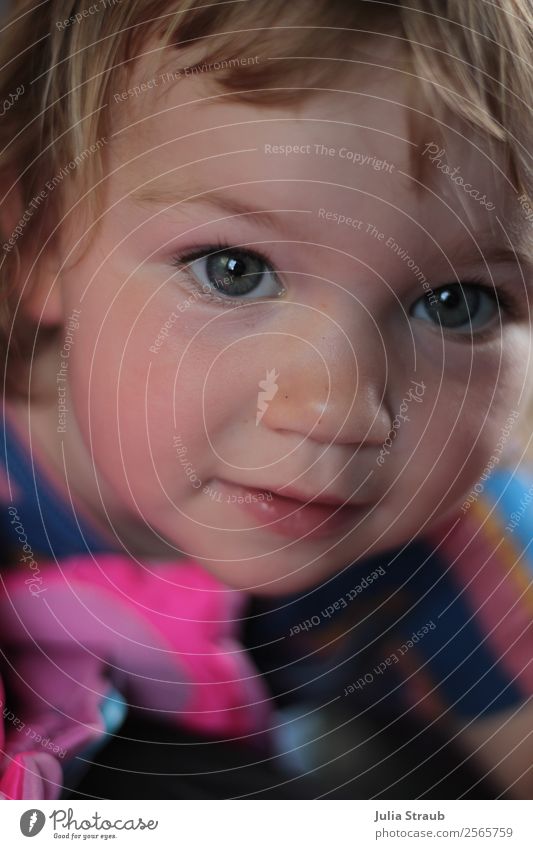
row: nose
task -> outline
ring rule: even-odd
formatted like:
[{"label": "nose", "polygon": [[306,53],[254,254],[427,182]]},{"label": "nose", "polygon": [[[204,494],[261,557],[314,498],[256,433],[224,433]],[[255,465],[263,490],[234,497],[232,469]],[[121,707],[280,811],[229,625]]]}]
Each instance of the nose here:
[{"label": "nose", "polygon": [[[344,326],[319,310],[307,307],[300,310],[298,321],[285,324],[286,329],[276,333],[277,356],[272,349],[273,362],[277,363],[275,376],[277,391],[269,403],[263,418],[263,425],[277,431],[288,431],[327,444],[363,444],[380,447],[386,439],[392,426],[392,418],[386,404],[385,389],[389,364],[383,338],[370,316],[358,316],[343,322]],[[283,349],[283,359],[278,355]]]}]

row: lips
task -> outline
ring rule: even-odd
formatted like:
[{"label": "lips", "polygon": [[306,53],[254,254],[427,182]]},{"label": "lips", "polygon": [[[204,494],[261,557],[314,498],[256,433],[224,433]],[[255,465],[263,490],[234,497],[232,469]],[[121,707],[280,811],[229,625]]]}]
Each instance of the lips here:
[{"label": "lips", "polygon": [[277,491],[260,489],[240,485],[221,480],[216,483],[223,496],[223,500],[227,503],[236,505],[246,513],[254,517],[258,523],[255,528],[293,538],[326,536],[349,530],[350,524],[356,524],[369,505],[365,504],[356,505],[340,501],[332,496],[321,496],[309,499],[305,496],[293,497],[289,486],[284,490],[292,495],[281,494]]},{"label": "lips", "polygon": [[329,495],[322,493],[317,496],[301,493],[297,490],[291,487],[283,487],[280,489],[273,489],[269,491],[274,494],[291,500],[298,501],[304,504],[309,504],[324,505],[342,507],[347,506],[360,507],[365,504],[362,502],[355,502],[348,497],[343,499],[336,496]]}]

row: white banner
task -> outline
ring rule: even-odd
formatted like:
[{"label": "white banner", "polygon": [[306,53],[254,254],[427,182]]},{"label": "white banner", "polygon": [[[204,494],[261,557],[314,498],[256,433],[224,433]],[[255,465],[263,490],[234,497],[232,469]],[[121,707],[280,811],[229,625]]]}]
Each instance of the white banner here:
[{"label": "white banner", "polygon": [[37,802],[34,808],[28,801],[6,801],[0,804],[1,846],[10,849],[22,846],[47,847],[68,844],[126,847],[132,846],[205,848],[213,846],[222,849],[322,849],[334,847],[365,849],[370,846],[419,848],[428,847],[497,847],[501,849],[530,849],[533,845],[532,825],[533,801],[395,801],[377,802],[370,800],[328,801],[324,800],[304,801],[267,800],[181,801],[86,800],[80,801]]}]

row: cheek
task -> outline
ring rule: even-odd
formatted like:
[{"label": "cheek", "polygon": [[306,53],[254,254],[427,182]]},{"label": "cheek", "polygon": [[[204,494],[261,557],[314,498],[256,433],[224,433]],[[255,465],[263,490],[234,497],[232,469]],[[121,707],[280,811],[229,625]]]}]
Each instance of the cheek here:
[{"label": "cheek", "polygon": [[[228,438],[232,443],[240,425],[248,426],[255,420],[259,384],[265,373],[264,363],[270,361],[264,350],[266,344],[252,331],[248,337],[242,319],[227,318],[210,311],[199,308],[174,317],[171,329],[163,334],[163,341],[154,346],[158,353],[150,353],[149,374],[146,397],[148,421],[152,422],[155,412],[167,412],[172,421],[173,435],[194,427],[194,434],[190,441],[212,450],[225,452]],[[133,347],[137,349],[144,342],[140,337]],[[200,464],[204,457],[200,456],[194,459]],[[131,372],[137,366],[132,361]]]},{"label": "cheek", "polygon": [[[72,401],[87,445],[92,441],[96,465],[123,486],[137,479],[152,493],[159,480],[175,479],[174,437],[180,433],[195,466],[200,466],[210,454],[210,444],[220,448],[221,435],[244,409],[243,392],[255,393],[245,387],[245,376],[250,374],[253,343],[238,344],[243,327],[230,320],[213,320],[214,313],[197,307],[180,309],[185,300],[173,286],[150,299],[150,280],[133,277],[122,285],[128,274],[116,268],[98,271],[89,264],[67,280],[65,289],[73,305],[94,274],[94,281],[86,290],[72,364]],[[248,379],[255,385],[261,376],[260,372]]]},{"label": "cheek", "polygon": [[[419,405],[411,404],[408,413],[411,421],[403,424],[398,436],[398,460],[396,486],[396,496],[401,500],[405,492],[415,493],[411,509],[425,516],[435,509],[440,514],[452,506],[463,501],[465,495],[478,480],[491,456],[497,451],[501,464],[510,446],[516,422],[514,418],[504,433],[518,396],[512,363],[507,361],[500,370],[501,378],[489,384],[488,375],[489,369],[473,368],[471,379],[463,383],[457,380],[442,384],[438,390],[428,391]],[[428,377],[429,386],[439,385],[434,377]]]},{"label": "cheek", "polygon": [[414,436],[415,442],[424,430],[423,444],[433,445],[433,453],[437,455],[444,446],[447,453],[456,454],[458,462],[466,459],[471,450],[473,456],[485,453],[497,441],[501,427],[511,410],[518,408],[527,378],[526,367],[529,344],[528,336],[518,327],[508,327],[503,336],[489,343],[479,344],[473,348],[466,344],[450,344],[443,350],[441,361],[437,363],[420,357],[422,366],[421,373],[430,388],[423,400],[423,414],[418,417]]}]

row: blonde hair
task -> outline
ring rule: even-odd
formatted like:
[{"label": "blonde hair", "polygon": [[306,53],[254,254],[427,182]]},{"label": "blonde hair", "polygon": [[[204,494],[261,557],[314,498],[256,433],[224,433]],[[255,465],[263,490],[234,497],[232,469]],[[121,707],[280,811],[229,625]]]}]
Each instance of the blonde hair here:
[{"label": "blonde hair", "polygon": [[[0,103],[7,105],[0,127],[0,172],[4,203],[10,191],[19,190],[26,217],[20,237],[7,246],[0,271],[1,302],[4,312],[0,326],[0,353],[8,357],[8,344],[23,362],[35,341],[35,330],[19,319],[13,323],[17,293],[13,284],[22,254],[44,244],[59,220],[67,184],[80,197],[103,176],[103,157],[85,155],[108,138],[112,93],[121,89],[148,40],[154,37],[165,47],[201,49],[203,64],[221,64],[212,82],[235,99],[277,103],[305,97],[340,72],[343,59],[351,59],[358,48],[377,35],[399,39],[422,88],[431,88],[432,112],[450,110],[487,135],[503,151],[516,192],[528,194],[531,181],[530,136],[533,87],[533,9],[531,0],[410,0],[408,6],[362,0],[222,0],[99,0],[102,10],[92,15],[88,2],[18,0],[3,27],[0,48]],[[226,61],[239,56],[259,55],[272,59],[250,64]],[[53,192],[42,193],[43,184],[62,174]],[[98,194],[89,193],[87,204],[98,204]],[[7,372],[7,386],[14,392],[15,382]],[[66,168],[66,164],[83,162],[83,167]],[[1,233],[2,242],[8,239],[12,231]],[[299,57],[278,62],[284,56]]]}]

